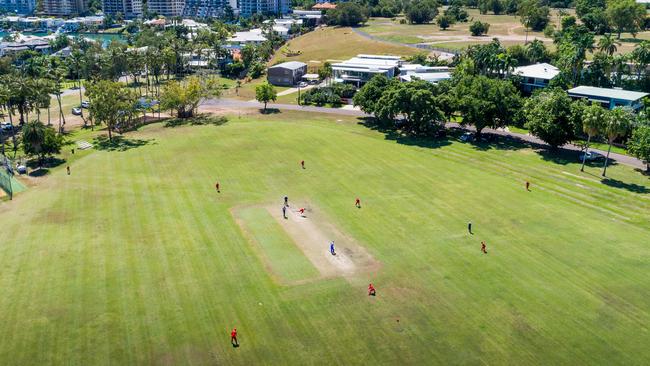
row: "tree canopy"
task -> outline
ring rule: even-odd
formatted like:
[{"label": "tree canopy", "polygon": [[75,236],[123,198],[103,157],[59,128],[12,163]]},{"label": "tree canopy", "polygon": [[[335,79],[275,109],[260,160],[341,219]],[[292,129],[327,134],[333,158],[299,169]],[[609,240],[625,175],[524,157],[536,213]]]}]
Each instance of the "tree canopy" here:
[{"label": "tree canopy", "polygon": [[524,111],[526,119],[525,127],[534,135],[553,147],[556,148],[565,144],[573,139],[576,129],[573,123],[571,104],[572,100],[565,91],[559,88],[551,88],[537,93],[527,100],[524,106]]},{"label": "tree canopy", "polygon": [[160,100],[161,108],[175,111],[178,118],[188,118],[193,116],[201,102],[205,99],[219,97],[221,93],[221,87],[216,78],[201,78],[193,76],[183,81],[170,81],[163,87]]}]

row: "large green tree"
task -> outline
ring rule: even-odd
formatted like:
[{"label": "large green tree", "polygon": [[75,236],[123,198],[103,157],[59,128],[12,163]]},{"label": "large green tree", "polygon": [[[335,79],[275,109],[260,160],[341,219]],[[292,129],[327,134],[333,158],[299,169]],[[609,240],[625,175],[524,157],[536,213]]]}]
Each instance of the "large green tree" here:
[{"label": "large green tree", "polygon": [[372,78],[354,95],[353,102],[355,106],[359,106],[362,111],[371,114],[377,112],[377,104],[383,93],[398,82],[394,79],[389,79],[383,75],[377,75]]},{"label": "large green tree", "polygon": [[347,26],[356,26],[366,22],[368,18],[368,15],[365,9],[359,4],[352,2],[344,2],[337,5],[336,9],[331,9],[327,11],[326,16],[328,23],[332,25]]},{"label": "large green tree", "polygon": [[255,90],[256,98],[258,102],[264,103],[264,112],[268,111],[267,110],[267,103],[271,101],[275,101],[277,98],[277,92],[275,88],[271,84],[267,83],[264,83],[257,86]]},{"label": "large green tree", "polygon": [[122,124],[125,124],[132,115],[136,102],[136,96],[134,92],[128,88],[122,83],[108,80],[102,80],[89,84],[87,94],[90,100],[90,108],[89,108],[93,123],[106,125],[110,141],[112,141],[112,132]]},{"label": "large green tree", "polygon": [[533,134],[554,148],[561,146],[573,139],[575,132],[574,119],[572,118],[571,99],[565,91],[559,88],[551,88],[537,93],[527,100],[524,106],[525,126]]},{"label": "large green tree", "polygon": [[508,80],[494,79],[482,75],[476,76],[468,75],[460,79],[452,91],[454,98],[456,110],[460,113],[463,125],[470,125],[475,126],[477,137],[485,127],[496,128],[503,127],[512,123],[516,120],[517,113],[521,107],[521,97],[516,87]]},{"label": "large green tree", "polygon": [[439,4],[434,0],[413,0],[406,8],[405,15],[409,22],[413,24],[419,24],[428,23],[435,18],[438,13],[438,8]]},{"label": "large green tree", "polygon": [[394,84],[384,92],[377,102],[375,115],[380,119],[386,121],[392,121],[398,118],[403,118],[400,129],[406,133],[418,135],[426,135],[436,131],[441,128],[444,120],[444,116],[439,106],[438,93],[437,86],[422,80]]},{"label": "large green tree", "polygon": [[221,94],[221,86],[216,78],[201,78],[193,76],[181,81],[169,81],[162,89],[160,98],[161,108],[167,110],[173,110],[178,118],[188,118],[194,115],[202,101],[209,98],[218,98]]},{"label": "large green tree", "polygon": [[646,172],[650,172],[650,125],[646,124],[636,127],[632,133],[631,137],[628,141],[627,146],[628,151],[635,156],[645,162],[646,166]]},{"label": "large green tree", "polygon": [[606,13],[609,24],[616,30],[619,40],[622,32],[629,32],[635,35],[638,31],[644,27],[646,16],[646,10],[644,5],[636,3],[635,0],[607,0],[607,6]]}]

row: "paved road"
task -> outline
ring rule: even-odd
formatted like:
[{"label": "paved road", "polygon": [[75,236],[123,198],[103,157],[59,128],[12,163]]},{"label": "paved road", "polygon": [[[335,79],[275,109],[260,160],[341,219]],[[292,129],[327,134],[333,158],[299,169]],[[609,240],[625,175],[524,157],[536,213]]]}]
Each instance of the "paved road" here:
[{"label": "paved road", "polygon": [[[359,110],[309,106],[302,106],[287,104],[277,104],[273,103],[268,105],[268,108],[273,108],[281,110],[293,110],[314,113],[323,113],[361,117],[371,116]],[[204,105],[234,109],[243,108],[254,108],[259,109],[263,108],[263,104],[255,101],[244,101],[229,99],[220,99],[216,100],[207,100]],[[490,133],[502,136],[510,136],[521,140],[540,148],[546,148],[549,146],[541,140],[533,136],[508,131],[500,130],[484,129],[483,133]],[[646,169],[646,165],[640,160],[630,156],[614,153],[610,153],[610,159],[614,160],[619,163],[643,170]],[[562,149],[570,151],[580,151],[580,147],[572,144],[565,144]],[[460,127],[457,123],[449,123],[446,127]],[[606,155],[606,151],[595,149],[590,150]],[[465,128],[472,131],[473,127]]]},{"label": "paved road", "polygon": [[[290,110],[302,111],[316,113],[324,113],[341,115],[356,116],[370,116],[362,111],[356,110],[310,106],[303,106],[288,104],[283,104],[269,103],[267,108],[271,109]],[[229,99],[222,99],[214,100],[205,101],[202,105],[235,109],[242,108],[251,108],[260,109],[264,107],[265,104],[254,101],[245,101]]]},{"label": "paved road", "polygon": [[365,32],[357,28],[352,27],[353,32],[360,36],[374,41],[388,43],[401,46],[422,49],[420,50],[432,52],[438,55],[441,60],[451,60],[460,51],[438,47],[424,43],[417,44],[401,43],[402,42],[389,41],[376,37]]}]

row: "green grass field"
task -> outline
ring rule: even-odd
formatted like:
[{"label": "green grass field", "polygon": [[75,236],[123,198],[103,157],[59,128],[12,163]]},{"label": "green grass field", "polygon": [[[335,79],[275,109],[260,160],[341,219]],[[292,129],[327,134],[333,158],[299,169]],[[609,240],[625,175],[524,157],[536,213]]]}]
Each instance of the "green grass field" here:
[{"label": "green grass field", "polygon": [[[70,163],[73,175],[67,176],[63,165],[9,202],[0,202],[0,291],[0,365],[63,364],[67,365],[340,364],[568,364],[650,364],[650,283],[648,279],[650,224],[650,178],[619,164],[608,169],[609,180],[601,181],[599,167],[589,167],[581,174],[575,157],[557,156],[510,143],[474,146],[456,141],[423,141],[390,136],[362,126],[349,117],[284,112],[265,116],[234,117],[226,125],[165,128],[158,124],[130,134],[112,150],[78,152]],[[285,193],[292,203],[308,202],[323,215],[309,218],[315,222],[325,220],[367,251],[379,265],[350,276],[321,278],[287,233],[258,205],[280,205]],[[238,327],[240,348],[233,348],[229,341],[230,328]],[[368,297],[365,290],[370,281],[377,287],[378,297]],[[480,241],[487,241],[488,255],[480,254]],[[352,206],[357,195],[363,201],[361,210]],[[469,220],[473,221],[474,236],[465,230]],[[214,192],[215,179],[221,181],[221,194]],[[525,180],[532,182],[531,193],[523,189]],[[303,158],[308,169],[298,169]]]}]

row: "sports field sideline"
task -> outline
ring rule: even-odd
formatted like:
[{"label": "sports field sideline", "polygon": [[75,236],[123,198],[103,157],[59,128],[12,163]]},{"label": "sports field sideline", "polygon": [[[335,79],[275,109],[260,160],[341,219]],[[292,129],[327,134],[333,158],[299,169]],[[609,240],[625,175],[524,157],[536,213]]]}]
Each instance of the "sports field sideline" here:
[{"label": "sports field sideline", "polygon": [[[124,137],[131,142],[123,151],[78,151],[69,177],[62,167],[9,202],[0,202],[0,365],[255,364],[650,364],[650,283],[648,279],[650,255],[650,178],[619,164],[608,169],[609,180],[602,181],[597,165],[580,174],[578,159],[534,151],[514,144],[480,145],[463,144],[452,138],[444,141],[395,140],[358,124],[356,118],[283,112],[274,115],[233,117],[226,125],[166,128],[156,123]],[[305,249],[316,237],[336,236],[340,252],[349,254],[355,270],[334,273],[336,265],[317,266]],[[306,234],[299,218],[284,224],[277,216],[287,194],[292,208],[310,206],[304,218],[315,228]],[[240,347],[230,346],[230,329],[237,327]],[[367,296],[367,284],[374,283],[378,296]],[[480,253],[480,241],[486,241],[488,254]],[[354,197],[361,197],[362,209],[354,208]],[[472,221],[474,236],[467,233],[467,222]],[[221,194],[214,191],[215,180],[221,183]],[[524,182],[531,181],[531,192],[525,191]]]}]

